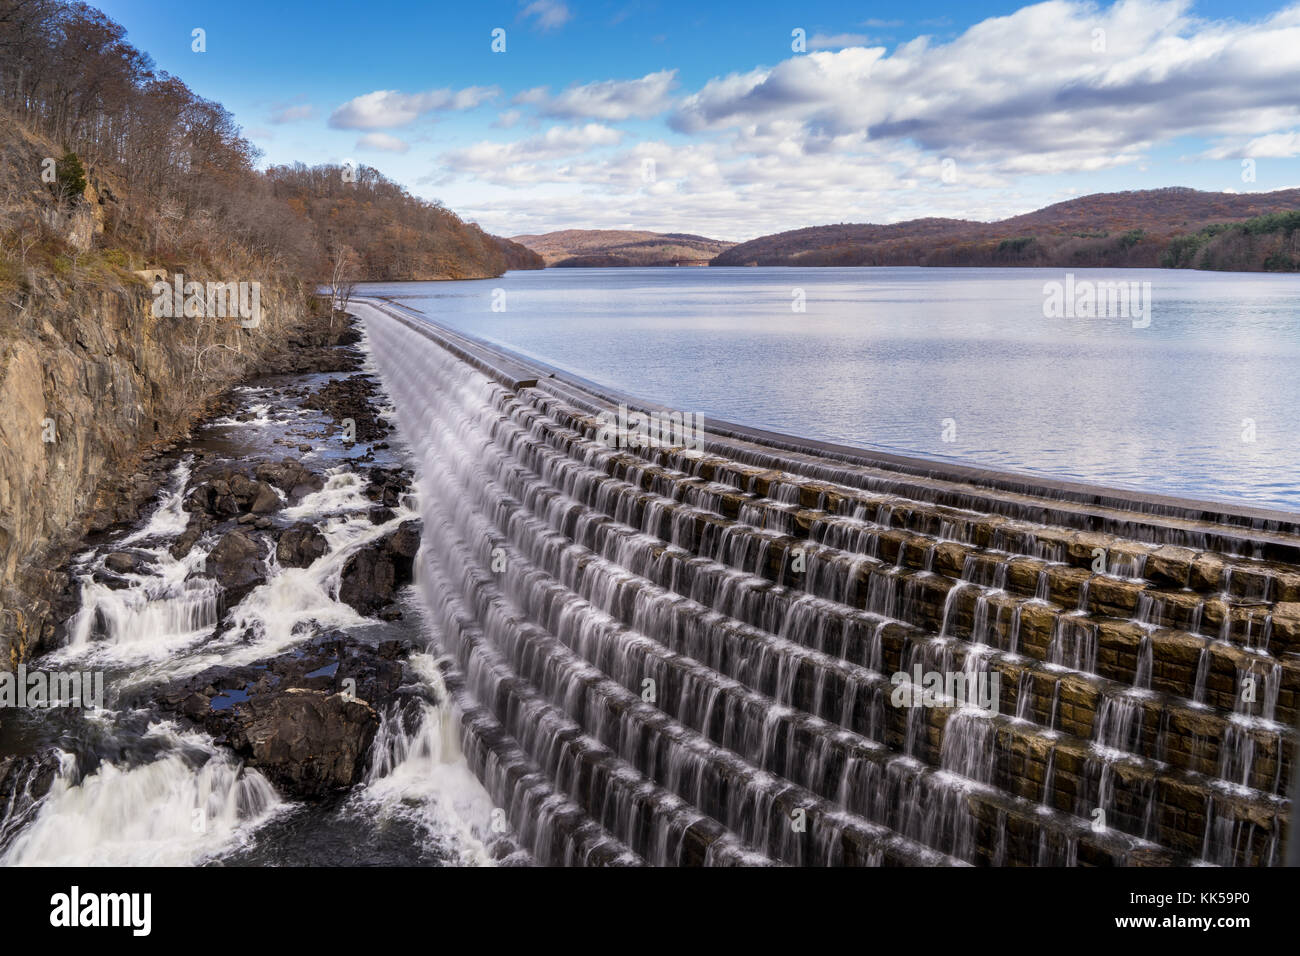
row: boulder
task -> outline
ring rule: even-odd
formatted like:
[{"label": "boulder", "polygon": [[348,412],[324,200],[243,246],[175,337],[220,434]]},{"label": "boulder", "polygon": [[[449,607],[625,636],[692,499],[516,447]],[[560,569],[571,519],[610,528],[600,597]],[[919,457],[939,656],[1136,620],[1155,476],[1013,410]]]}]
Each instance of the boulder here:
[{"label": "boulder", "polygon": [[364,772],[367,754],[379,725],[379,716],[369,703],[345,694],[290,687],[264,704],[253,703],[251,718],[231,740],[236,750],[246,754],[274,783],[302,798],[318,798],[333,790],[347,787],[359,781]]},{"label": "boulder", "polygon": [[137,574],[141,572],[146,562],[144,556],[136,552],[120,551],[108,554],[104,559],[104,566],[110,571],[116,574]]},{"label": "boulder", "polygon": [[306,567],[314,562],[328,551],[328,545],[324,536],[311,523],[301,522],[283,531],[278,540],[276,550],[277,560],[282,567]]},{"label": "boulder", "polygon": [[257,465],[254,470],[254,475],[260,480],[274,486],[284,492],[291,502],[295,502],[311,492],[320,490],[324,484],[323,479],[311,471],[294,458],[285,458],[278,462],[264,462]]},{"label": "boulder", "polygon": [[234,606],[252,590],[264,582],[266,578],[264,559],[267,550],[263,541],[240,528],[226,533],[206,558],[204,574],[214,578],[223,588],[223,600],[226,607]]},{"label": "boulder", "polygon": [[359,551],[349,559],[342,572],[339,599],[362,614],[373,615],[393,602],[397,590],[413,581],[413,562],[420,542],[419,521],[405,521],[392,533],[383,539]]},{"label": "boulder", "polygon": [[199,726],[262,771],[282,790],[298,798],[315,799],[358,782],[363,775],[381,711],[399,709],[421,695],[417,688],[404,687],[403,658],[410,653],[410,643],[392,640],[370,645],[339,631],[314,638],[291,652],[243,667],[216,666],[164,688],[156,698],[161,707]]}]

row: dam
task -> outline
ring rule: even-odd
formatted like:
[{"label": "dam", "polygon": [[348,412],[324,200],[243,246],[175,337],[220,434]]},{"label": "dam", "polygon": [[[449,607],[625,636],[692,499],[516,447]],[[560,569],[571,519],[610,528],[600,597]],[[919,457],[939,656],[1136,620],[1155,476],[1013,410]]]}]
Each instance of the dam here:
[{"label": "dam", "polygon": [[[907,458],[706,420],[698,447],[612,446],[601,430],[622,404],[649,414],[658,409],[440,325],[387,299],[352,299],[411,455],[424,537],[416,574],[469,764],[523,847],[542,865],[1063,866],[1279,865],[1285,860],[1300,669],[1300,515],[1089,486]],[[934,673],[953,686],[992,688],[995,698],[976,705],[948,694],[919,707],[898,690]]]}]

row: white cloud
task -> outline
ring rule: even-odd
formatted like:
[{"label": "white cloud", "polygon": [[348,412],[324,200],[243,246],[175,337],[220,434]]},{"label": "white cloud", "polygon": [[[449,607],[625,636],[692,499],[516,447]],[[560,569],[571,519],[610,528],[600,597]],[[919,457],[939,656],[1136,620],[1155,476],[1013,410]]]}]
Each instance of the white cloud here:
[{"label": "white cloud", "polygon": [[566,4],[560,0],[534,0],[525,6],[519,15],[520,19],[535,18],[534,27],[545,32],[562,26],[572,18],[572,13]]},{"label": "white cloud", "polygon": [[570,119],[586,118],[613,121],[650,117],[666,111],[671,105],[671,91],[676,85],[676,70],[661,70],[633,80],[608,80],[573,86],[551,97],[544,86],[525,90],[513,98],[515,105],[536,105],[544,115]]},{"label": "white cloud", "polygon": [[591,123],[580,126],[553,126],[540,135],[507,143],[483,141],[464,148],[446,152],[440,158],[444,165],[453,171],[474,173],[483,178],[509,174],[502,171],[507,164],[528,163],[570,157],[598,148],[618,145],[625,136],[623,132],[601,124]]},{"label": "white cloud", "polygon": [[[854,48],[796,56],[771,67],[716,78],[685,100],[671,122],[679,131],[699,133],[779,120],[795,120],[829,135],[863,131],[873,140],[907,140],[931,151],[960,153],[970,160],[1003,165],[1009,171],[1069,172],[1131,162],[1145,147],[1180,136],[1269,131],[1300,124],[1300,7],[1294,6],[1260,22],[1205,21],[1189,17],[1187,0],[1124,0],[1100,11],[1089,4],[1053,0],[975,24],[949,43],[934,45],[925,37],[903,44],[890,55],[882,48]],[[1104,51],[1094,52],[1096,36],[1104,36]]]},{"label": "white cloud", "polygon": [[1300,130],[1293,130],[1256,137],[1244,143],[1224,143],[1206,152],[1205,158],[1213,159],[1266,158],[1291,158],[1300,156]]},{"label": "white cloud", "polygon": [[522,113],[518,110],[507,110],[499,113],[497,119],[491,124],[494,128],[507,129],[511,129],[516,126],[522,117]]},{"label": "white cloud", "polygon": [[356,145],[360,149],[368,149],[388,152],[401,153],[407,152],[410,148],[409,144],[399,138],[386,133],[370,133],[359,138]]},{"label": "white cloud", "polygon": [[485,87],[473,86],[457,91],[443,88],[408,95],[395,90],[379,90],[354,98],[336,109],[330,116],[329,126],[341,129],[374,129],[407,125],[427,112],[472,109],[500,94],[496,86]]},{"label": "white cloud", "polygon": [[[1253,22],[1195,18],[1186,0],[1122,0],[1106,8],[1069,0],[1053,0],[975,24],[947,41],[917,38],[892,49],[854,44],[719,77],[675,99],[676,72],[668,69],[636,79],[590,83],[554,93],[542,86],[520,92],[512,101],[541,115],[603,121],[554,127],[541,136],[521,133],[514,142],[484,142],[442,155],[445,170],[465,195],[457,206],[495,230],[516,233],[571,227],[614,228],[625,225],[743,239],[770,232],[832,222],[889,222],[927,216],[989,220],[1014,215],[1104,186],[1090,174],[1151,164],[1159,148],[1190,139],[1206,158],[1288,158],[1300,155],[1300,4]],[[602,125],[664,112],[677,136],[643,138]],[[1094,50],[1097,29],[1104,30],[1104,49]]]}]

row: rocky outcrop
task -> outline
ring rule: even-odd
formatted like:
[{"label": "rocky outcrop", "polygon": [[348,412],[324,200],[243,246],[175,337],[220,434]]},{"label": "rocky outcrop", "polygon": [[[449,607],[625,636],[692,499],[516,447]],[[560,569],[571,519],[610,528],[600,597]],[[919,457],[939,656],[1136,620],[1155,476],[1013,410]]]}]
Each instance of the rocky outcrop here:
[{"label": "rocky outcrop", "polygon": [[217,474],[193,488],[189,493],[184,504],[185,510],[202,512],[223,517],[232,517],[246,514],[263,515],[279,510],[282,503],[274,488],[266,482],[250,478],[238,470],[237,466],[222,464],[216,468]]},{"label": "rocky outcrop", "polygon": [[337,632],[317,638],[297,651],[244,667],[214,667],[165,690],[158,698],[161,706],[203,728],[267,775],[278,787],[297,798],[316,799],[360,781],[367,764],[369,749],[379,725],[379,712],[401,706],[409,699],[402,690],[404,675],[401,659],[410,651],[405,642],[387,641],[375,646]]},{"label": "rocky outcrop", "polygon": [[378,714],[368,703],[340,693],[329,695],[321,691],[292,688],[271,699],[265,706],[251,709],[251,718],[232,741],[237,751],[245,753],[275,781],[301,797],[319,797],[332,790],[348,786],[358,781],[365,766],[365,758],[378,727]]},{"label": "rocky outcrop", "polygon": [[[307,317],[306,301],[300,291],[262,276],[260,327],[246,330],[236,324],[224,335],[239,352],[221,351],[223,363],[195,371],[195,320],[154,317],[149,287],[125,271],[112,281],[81,276],[69,284],[31,274],[23,291],[12,297],[18,312],[0,326],[0,488],[0,668],[10,669],[53,637],[55,616],[50,601],[68,590],[66,577],[59,571],[75,541],[134,518],[165,476],[166,455],[211,401],[264,355],[280,347],[283,332]],[[255,495],[246,502],[249,509],[274,509],[272,497]]]},{"label": "rocky outcrop", "polygon": [[367,375],[358,375],[344,379],[331,381],[310,395],[308,401],[312,407],[318,408],[330,415],[341,428],[344,421],[352,421],[354,428],[353,438],[359,442],[371,442],[383,438],[389,430],[378,418],[377,412],[371,400],[379,390],[373,378]]},{"label": "rocky outcrop", "polygon": [[328,544],[324,536],[311,524],[303,522],[297,524],[281,533],[276,544],[276,559],[281,566],[298,568],[308,566],[328,551]]},{"label": "rocky outcrop", "polygon": [[20,755],[0,756],[0,845],[4,845],[9,836],[23,825],[31,816],[38,802],[49,790],[58,772],[59,762],[53,750],[47,750],[34,755]]},{"label": "rocky outcrop", "polygon": [[397,590],[413,581],[413,562],[419,548],[420,538],[419,521],[405,521],[392,534],[353,555],[344,567],[340,586],[339,599],[363,614],[379,613],[393,604]]},{"label": "rocky outcrop", "polygon": [[266,545],[261,539],[253,537],[241,528],[226,533],[207,556],[203,574],[214,578],[223,588],[223,605],[230,607],[238,603],[252,590],[266,581],[266,570],[263,562],[266,552]]}]

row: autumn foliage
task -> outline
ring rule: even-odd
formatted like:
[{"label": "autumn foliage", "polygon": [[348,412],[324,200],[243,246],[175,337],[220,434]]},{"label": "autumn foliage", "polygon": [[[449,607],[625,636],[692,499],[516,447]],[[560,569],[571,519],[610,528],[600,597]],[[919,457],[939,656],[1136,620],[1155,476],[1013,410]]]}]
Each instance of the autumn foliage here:
[{"label": "autumn foliage", "polygon": [[761,237],[731,248],[713,259],[713,265],[855,266],[917,265],[922,266],[1187,267],[1248,271],[1295,270],[1294,230],[1244,225],[1245,221],[1300,210],[1300,189],[1248,194],[1201,192],[1183,187],[1092,195],[1046,207],[1031,213],[991,223],[933,218],[889,224],[843,224],[812,227]]}]

